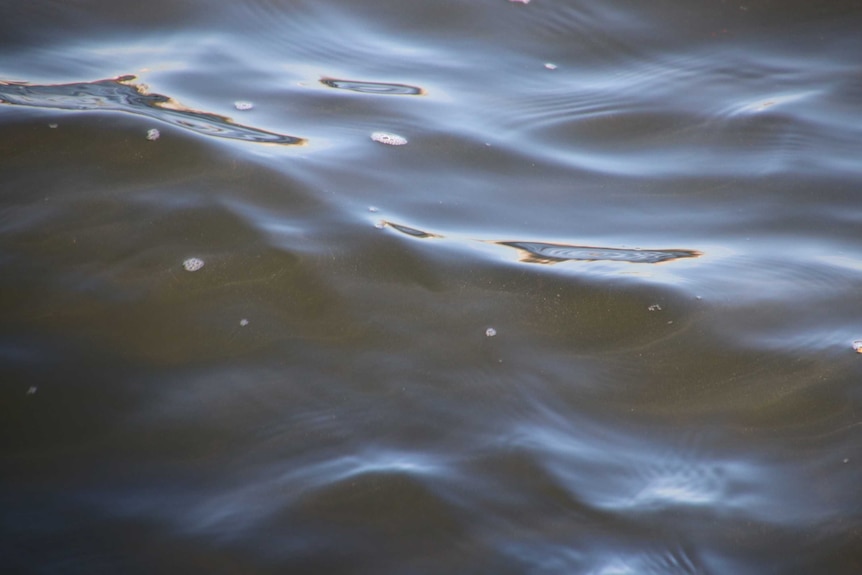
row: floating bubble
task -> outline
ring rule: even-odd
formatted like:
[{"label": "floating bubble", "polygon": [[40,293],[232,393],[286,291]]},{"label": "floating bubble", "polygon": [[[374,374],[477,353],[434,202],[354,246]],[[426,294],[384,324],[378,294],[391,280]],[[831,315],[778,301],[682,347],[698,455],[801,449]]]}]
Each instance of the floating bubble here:
[{"label": "floating bubble", "polygon": [[857,340],[852,343],[852,349],[858,353],[862,354],[862,340]]},{"label": "floating bubble", "polygon": [[376,142],[388,145],[399,146],[407,144],[407,139],[399,135],[385,132],[375,132],[371,134],[371,139]]},{"label": "floating bubble", "polygon": [[497,335],[497,331],[492,327],[490,327],[486,329],[485,334],[487,337],[493,337]]},{"label": "floating bubble", "polygon": [[234,103],[236,109],[241,111],[245,111],[253,109],[254,105],[253,103],[245,101],[238,101]]},{"label": "floating bubble", "polygon": [[186,271],[192,272],[200,270],[205,264],[204,260],[197,258],[189,258],[183,262],[183,266]]},{"label": "floating bubble", "polygon": [[158,140],[160,136],[160,134],[159,130],[155,129],[151,129],[147,131],[147,136],[146,136],[148,140],[153,141]]}]

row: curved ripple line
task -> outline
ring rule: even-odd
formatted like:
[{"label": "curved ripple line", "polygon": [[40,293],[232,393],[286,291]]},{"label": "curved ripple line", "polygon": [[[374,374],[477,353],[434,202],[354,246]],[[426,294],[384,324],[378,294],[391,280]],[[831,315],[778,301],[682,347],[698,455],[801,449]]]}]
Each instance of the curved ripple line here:
[{"label": "curved ripple line", "polygon": [[383,220],[381,225],[390,227],[402,233],[413,237],[425,239],[430,238],[441,238],[442,236],[416,228]]},{"label": "curved ripple line", "polygon": [[521,253],[520,261],[528,263],[551,264],[567,261],[616,261],[632,263],[647,263],[656,264],[686,258],[698,257],[703,254],[697,250],[675,249],[632,249],[535,242],[509,241],[496,244],[518,249]]},{"label": "curved ripple line", "polygon": [[342,89],[356,92],[380,95],[424,95],[425,91],[422,87],[405,84],[363,81],[345,80],[326,77],[320,79],[321,83],[331,88]]},{"label": "curved ripple line", "polygon": [[0,81],[0,104],[67,110],[106,111],[124,112],[149,117],[205,135],[262,143],[270,143],[288,145],[302,145],[307,141],[302,138],[280,134],[234,123],[230,118],[215,114],[186,108],[171,98],[160,94],[150,93],[145,85],[132,83],[136,78],[132,74],[111,79],[78,83],[38,85],[22,82]]},{"label": "curved ripple line", "polygon": [[[527,241],[501,241],[473,240],[517,249],[521,256],[519,261],[526,263],[553,264],[568,261],[612,261],[630,263],[658,264],[686,258],[696,258],[702,256],[704,252],[688,249],[651,249],[606,247]],[[411,237],[422,239],[445,237],[438,234],[386,220],[379,222],[379,227],[389,227]]]}]

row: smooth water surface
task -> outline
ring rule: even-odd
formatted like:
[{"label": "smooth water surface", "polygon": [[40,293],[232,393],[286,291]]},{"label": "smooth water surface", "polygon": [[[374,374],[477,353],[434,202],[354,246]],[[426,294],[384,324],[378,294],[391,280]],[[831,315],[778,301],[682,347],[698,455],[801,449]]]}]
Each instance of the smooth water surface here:
[{"label": "smooth water surface", "polygon": [[852,348],[862,332],[862,3],[585,0],[367,0],[80,2],[38,0],[0,5],[0,482],[0,571],[5,573],[412,574],[862,574],[862,356]]}]

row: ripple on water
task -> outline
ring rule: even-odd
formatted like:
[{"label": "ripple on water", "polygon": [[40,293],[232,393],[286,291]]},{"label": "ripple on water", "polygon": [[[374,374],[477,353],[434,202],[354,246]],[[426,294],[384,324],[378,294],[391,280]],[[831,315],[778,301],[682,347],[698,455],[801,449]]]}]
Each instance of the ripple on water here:
[{"label": "ripple on water", "polygon": [[[345,66],[351,76],[361,69],[377,72],[381,70],[415,70],[421,63],[430,65],[439,60],[439,52],[420,45],[414,41],[423,28],[414,21],[408,30],[388,27],[384,15],[364,5],[346,4],[342,8],[332,3],[308,2],[286,4],[269,0],[251,0],[244,2],[230,3],[226,9],[232,12],[237,24],[245,26],[236,39],[237,44],[250,44],[266,58],[275,53],[279,54],[277,61],[282,64],[285,58],[292,59],[294,63],[313,68],[318,76],[326,69],[332,70],[332,65]],[[386,10],[385,15],[394,16],[410,14],[416,7],[412,5],[410,10]],[[341,76],[340,71],[328,71],[326,75]],[[260,30],[276,31],[269,34],[261,34]],[[433,10],[436,16],[447,11]]]},{"label": "ripple on water", "polygon": [[108,111],[122,112],[149,117],[204,135],[262,143],[289,145],[300,145],[305,143],[305,139],[276,133],[238,124],[226,117],[211,113],[193,110],[185,107],[167,96],[148,92],[144,85],[132,83],[136,77],[128,75],[116,78],[89,82],[39,85],[22,82],[0,81],[0,104],[67,110]]},{"label": "ripple on water", "polygon": [[437,238],[441,238],[442,236],[416,228],[384,220],[381,223],[381,227],[389,227],[409,236],[422,239]]},{"label": "ripple on water", "polygon": [[[516,249],[521,253],[520,261],[525,263],[552,264],[569,261],[603,261],[633,263],[658,264],[683,259],[700,257],[703,252],[687,249],[651,249],[607,247],[524,241],[491,241],[490,243]],[[443,238],[444,236],[416,228],[384,220],[380,222],[379,227],[389,227],[409,236],[422,239],[433,238]],[[482,242],[486,240],[471,240]]]},{"label": "ripple on water", "polygon": [[425,92],[423,88],[405,84],[378,82],[345,80],[325,77],[320,80],[321,83],[329,87],[357,92],[378,95],[423,95]]},{"label": "ripple on water", "polygon": [[717,459],[705,451],[703,439],[689,439],[688,444],[670,446],[662,450],[652,443],[647,447],[637,438],[599,428],[591,429],[587,423],[580,429],[556,429],[546,426],[530,427],[524,439],[532,448],[544,452],[543,460],[551,473],[576,499],[590,502],[595,507],[618,512],[651,513],[672,508],[693,508],[714,509],[720,507],[732,508],[736,502],[733,497],[735,487],[744,484],[747,478],[738,464]]},{"label": "ripple on water", "polygon": [[520,261],[528,263],[551,264],[568,261],[615,261],[631,263],[645,263],[654,264],[667,262],[680,259],[698,257],[703,254],[695,250],[673,249],[652,249],[600,247],[536,242],[511,241],[507,242],[495,242],[499,245],[515,248],[522,253]]}]

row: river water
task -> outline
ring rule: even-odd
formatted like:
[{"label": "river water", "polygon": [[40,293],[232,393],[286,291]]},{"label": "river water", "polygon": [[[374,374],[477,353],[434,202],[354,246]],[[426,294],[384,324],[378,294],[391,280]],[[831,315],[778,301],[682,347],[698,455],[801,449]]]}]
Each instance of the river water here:
[{"label": "river water", "polygon": [[3,573],[74,574],[728,574],[862,574],[862,356],[852,348],[862,334],[862,2],[623,0],[380,0],[106,1],[33,0],[0,5],[0,560]]}]

